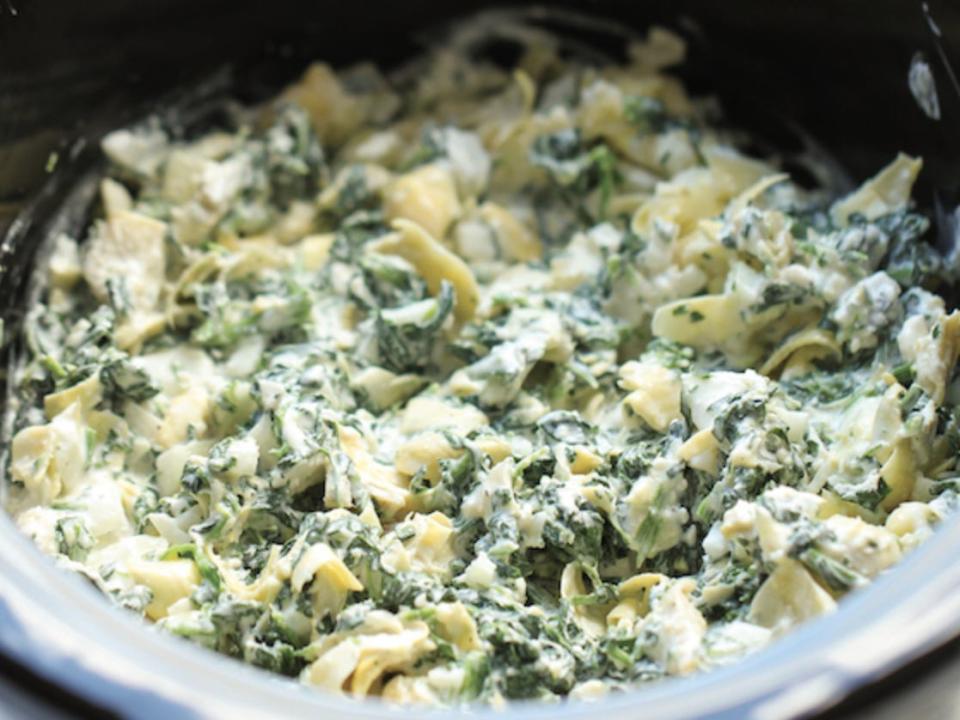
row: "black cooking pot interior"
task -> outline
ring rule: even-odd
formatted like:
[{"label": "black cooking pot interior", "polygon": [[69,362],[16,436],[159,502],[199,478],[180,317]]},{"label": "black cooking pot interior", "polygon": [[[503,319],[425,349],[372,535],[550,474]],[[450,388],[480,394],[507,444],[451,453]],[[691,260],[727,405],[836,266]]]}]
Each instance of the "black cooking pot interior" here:
[{"label": "black cooking pot interior", "polygon": [[[265,98],[315,58],[341,64],[369,58],[389,67],[416,52],[430,36],[423,31],[490,4],[479,2],[337,2],[178,0],[72,2],[49,0],[0,0],[0,237],[9,225],[6,243],[0,249],[0,306],[8,339],[15,336],[15,324],[34,250],[50,230],[50,220],[78,179],[98,162],[97,139],[105,132],[174,102],[183,104],[183,87],[201,96],[229,92],[249,102]],[[960,84],[946,60],[960,56],[960,4],[954,0],[915,2],[908,0],[810,0],[793,3],[764,0],[557,2],[553,6],[611,20],[640,32],[653,23],[675,28],[690,41],[689,62],[678,72],[694,93],[719,97],[728,123],[754,133],[760,151],[776,150],[786,157],[802,149],[802,137],[812,138],[855,180],[870,176],[902,150],[926,160],[915,198],[936,222],[940,246],[952,247],[959,215],[952,215],[960,198]],[[938,90],[940,120],[925,115],[908,86],[908,71],[917,53],[928,61]],[[559,16],[563,32],[616,55],[620,40],[617,31]],[[89,208],[81,203],[76,213],[59,221],[81,225]],[[489,49],[509,59],[510,47]]]}]

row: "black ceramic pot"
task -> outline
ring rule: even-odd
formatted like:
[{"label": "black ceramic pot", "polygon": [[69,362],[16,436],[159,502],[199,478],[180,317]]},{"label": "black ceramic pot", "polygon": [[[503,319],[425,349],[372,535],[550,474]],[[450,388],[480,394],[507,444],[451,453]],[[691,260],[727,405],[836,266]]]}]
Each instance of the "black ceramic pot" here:
[{"label": "black ceramic pot", "polygon": [[[0,237],[0,306],[7,340],[14,338],[27,278],[37,249],[55,228],[82,223],[90,209],[83,184],[100,162],[96,141],[105,131],[172,105],[202,108],[190,121],[200,122],[217,97],[231,93],[249,101],[266,97],[315,58],[341,63],[370,58],[390,66],[417,51],[423,31],[486,5],[480,2],[331,3],[278,0],[263,2],[179,0],[68,2],[49,0],[0,0]],[[753,131],[763,147],[794,155],[810,139],[838,164],[837,180],[870,176],[900,150],[925,157],[925,168],[915,197],[935,221],[941,246],[954,244],[960,222],[960,86],[947,61],[960,73],[960,2],[931,0],[929,7],[907,0],[809,0],[800,4],[759,0],[648,1],[560,3],[564,9],[610,20],[636,32],[655,22],[678,30],[690,40],[690,61],[680,73],[694,92],[718,95],[730,124]],[[313,692],[144,628],[74,577],[60,572],[0,515],[0,670],[28,690],[97,716],[162,717],[383,717],[385,709]],[[810,623],[768,649],[732,667],[702,676],[669,681],[590,704],[514,707],[497,718],[773,718],[806,716],[829,708],[853,693],[868,694],[880,681],[948,643],[960,633],[960,519],[954,519],[902,565],[844,603],[835,615]],[[917,52],[927,59],[939,91],[939,120],[924,112],[908,86],[908,71]],[[621,32],[560,14],[561,31],[616,54]],[[392,718],[416,717],[412,711],[390,711]]]}]

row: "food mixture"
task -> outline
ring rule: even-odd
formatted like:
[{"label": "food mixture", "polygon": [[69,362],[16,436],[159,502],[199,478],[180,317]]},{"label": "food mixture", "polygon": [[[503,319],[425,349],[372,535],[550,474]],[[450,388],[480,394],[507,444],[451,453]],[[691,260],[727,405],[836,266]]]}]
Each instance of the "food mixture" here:
[{"label": "food mixture", "polygon": [[911,189],[922,162],[902,154],[853,192],[840,197],[795,183],[772,158],[747,157],[732,132],[718,128],[715,103],[691,99],[668,69],[683,60],[683,41],[656,28],[617,65],[578,60],[542,31],[515,26],[510,37],[524,47],[512,68],[482,60],[462,35],[405,69],[386,76],[369,63],[336,71],[319,62],[269,104],[230,110],[231,122],[185,136],[155,120],[107,135],[102,146],[109,165],[90,227],[54,238],[20,338],[26,351],[14,379],[6,507],[42,550],[166,632],[328,691],[434,705],[590,696],[725,665],[769,643],[883,573],[926,538],[957,503],[960,317],[940,297],[953,269],[927,242],[929,220],[911,209]]}]

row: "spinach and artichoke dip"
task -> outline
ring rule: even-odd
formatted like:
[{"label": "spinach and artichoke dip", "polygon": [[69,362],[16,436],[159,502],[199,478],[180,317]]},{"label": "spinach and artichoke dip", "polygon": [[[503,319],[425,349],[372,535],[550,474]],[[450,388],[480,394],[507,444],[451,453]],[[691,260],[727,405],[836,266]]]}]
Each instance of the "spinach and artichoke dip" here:
[{"label": "spinach and artichoke dip", "polygon": [[853,192],[837,198],[794,182],[770,159],[747,157],[732,133],[717,128],[715,104],[692,100],[666,69],[682,60],[683,43],[656,29],[618,65],[572,61],[548,35],[521,28],[527,47],[510,69],[478,59],[462,43],[439,47],[411,68],[386,76],[367,63],[339,71],[318,63],[266,106],[233,109],[230,124],[185,138],[157,121],[114,132],[102,142],[109,167],[93,222],[81,234],[54,237],[41,290],[21,333],[26,352],[16,378],[6,506],[41,549],[165,631],[327,691],[433,704],[587,697],[723,665],[770,642],[882,574],[927,537],[956,504],[960,320],[939,295],[947,265],[924,239],[929,224],[909,200],[922,161],[902,154]]}]

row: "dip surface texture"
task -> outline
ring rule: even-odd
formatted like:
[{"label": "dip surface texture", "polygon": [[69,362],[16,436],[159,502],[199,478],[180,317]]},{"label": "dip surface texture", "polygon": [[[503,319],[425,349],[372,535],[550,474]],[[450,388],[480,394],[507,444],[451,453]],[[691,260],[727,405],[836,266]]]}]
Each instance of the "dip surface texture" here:
[{"label": "dip surface texture", "polygon": [[693,100],[667,69],[683,60],[683,42],[661,29],[631,47],[626,64],[599,66],[570,60],[551,36],[521,26],[525,49],[512,69],[477,60],[462,35],[389,78],[368,63],[338,71],[317,63],[270,104],[234,110],[226,126],[184,140],[155,121],[111,133],[102,144],[109,164],[95,221],[75,237],[59,235],[41,272],[44,289],[24,324],[8,469],[7,508],[42,550],[89,579],[109,598],[175,635],[331,692],[431,704],[584,697],[724,665],[835,606],[922,542],[956,505],[959,318],[936,292],[948,274],[925,238],[929,221],[911,210],[910,192],[922,163],[903,154],[845,198],[799,186],[770,159],[746,157],[732,134],[717,128],[711,103]]}]

